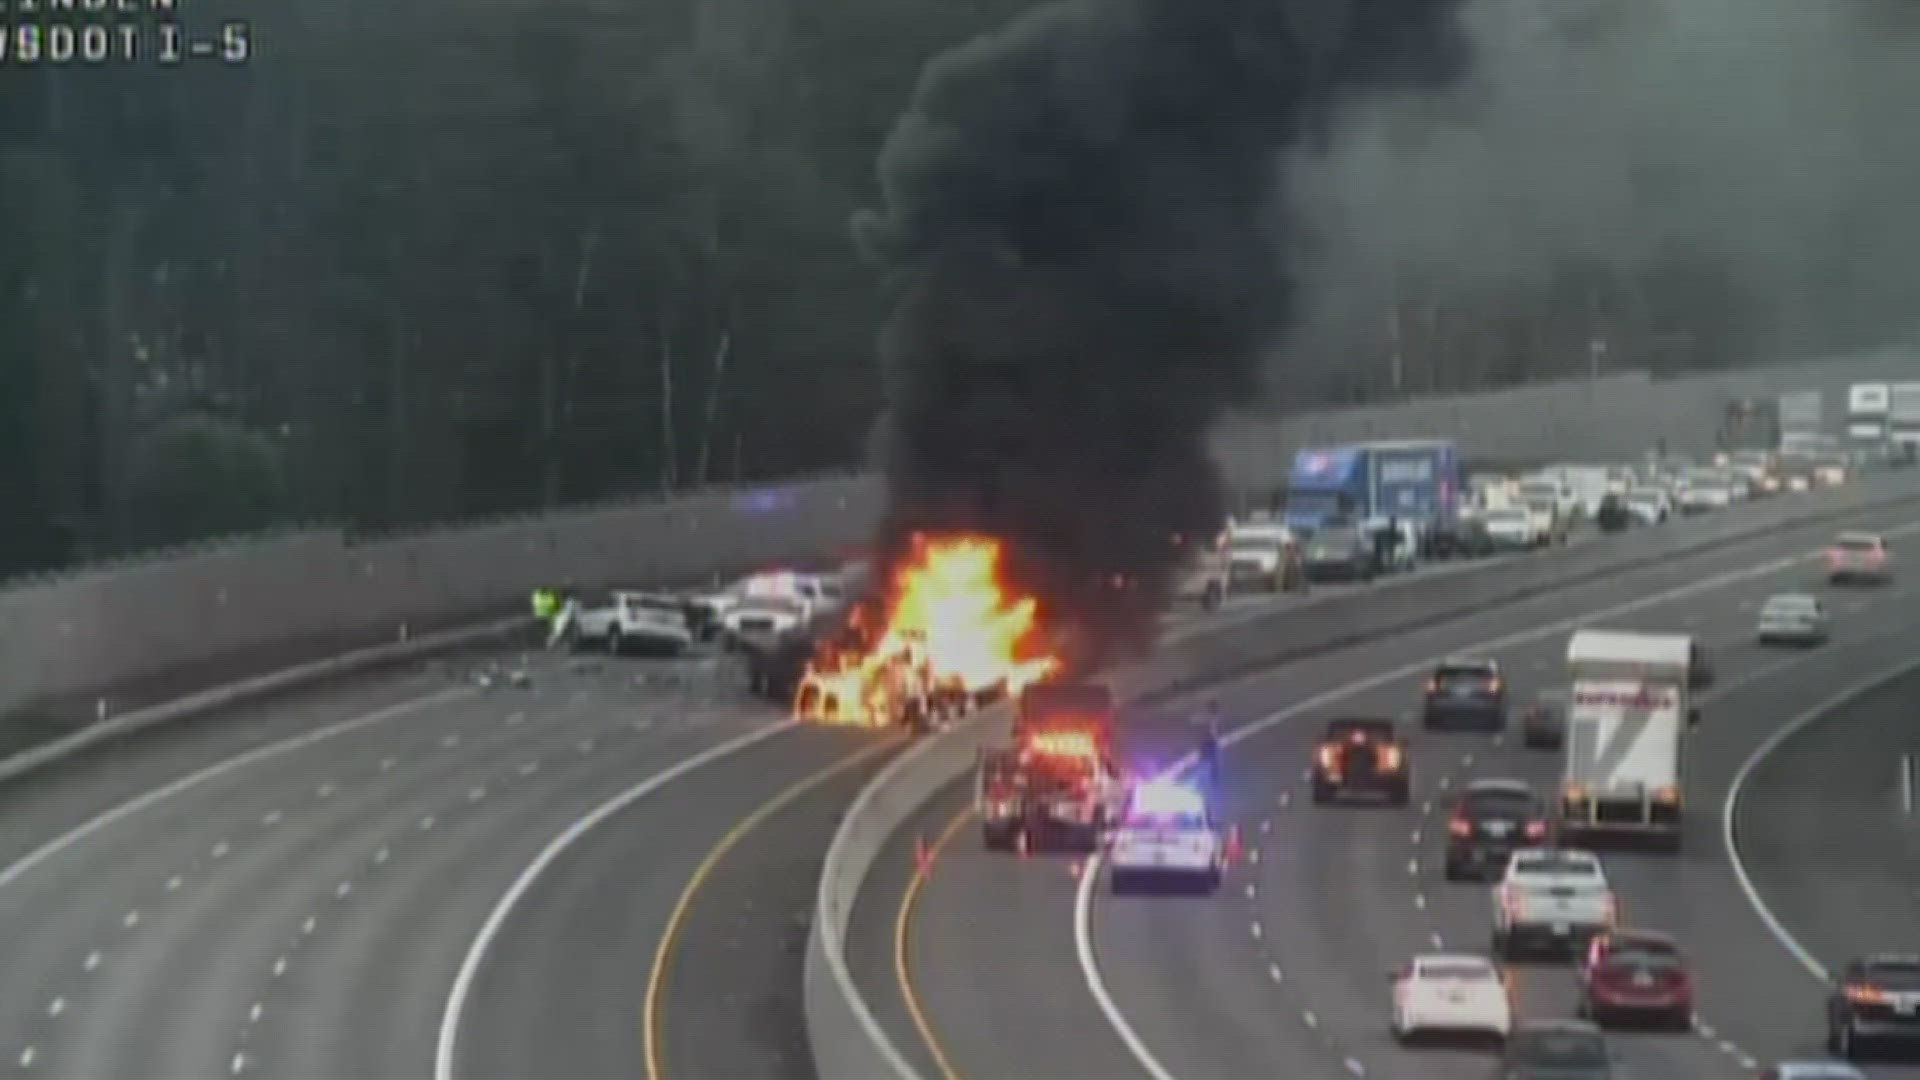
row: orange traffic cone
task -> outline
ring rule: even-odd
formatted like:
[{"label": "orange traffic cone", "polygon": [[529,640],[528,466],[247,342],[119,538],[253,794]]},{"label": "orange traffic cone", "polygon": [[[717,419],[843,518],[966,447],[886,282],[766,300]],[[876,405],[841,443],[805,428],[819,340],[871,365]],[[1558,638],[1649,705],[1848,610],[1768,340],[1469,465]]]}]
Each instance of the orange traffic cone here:
[{"label": "orange traffic cone", "polygon": [[1023,828],[1018,831],[1016,842],[1016,848],[1018,856],[1023,859],[1028,857],[1030,852],[1029,838],[1027,830]]},{"label": "orange traffic cone", "polygon": [[1226,843],[1226,861],[1229,866],[1239,865],[1243,855],[1243,846],[1240,828],[1236,825],[1230,827]]},{"label": "orange traffic cone", "polygon": [[930,873],[931,865],[931,855],[923,835],[917,835],[915,841],[915,863],[918,874],[924,877]]}]

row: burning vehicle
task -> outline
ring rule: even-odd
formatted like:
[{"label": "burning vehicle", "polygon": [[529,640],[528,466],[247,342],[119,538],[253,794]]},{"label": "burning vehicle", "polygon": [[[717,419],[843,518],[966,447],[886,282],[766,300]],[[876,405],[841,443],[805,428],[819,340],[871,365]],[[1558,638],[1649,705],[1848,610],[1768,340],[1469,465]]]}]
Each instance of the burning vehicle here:
[{"label": "burning vehicle", "polygon": [[1036,598],[1018,595],[1006,584],[1001,569],[1002,545],[991,537],[973,534],[915,535],[877,594],[854,606],[840,631],[822,641],[802,674],[794,698],[794,714],[810,722],[877,727],[923,726],[956,716],[996,696],[1013,694],[1060,669],[1062,660],[1046,646]]}]

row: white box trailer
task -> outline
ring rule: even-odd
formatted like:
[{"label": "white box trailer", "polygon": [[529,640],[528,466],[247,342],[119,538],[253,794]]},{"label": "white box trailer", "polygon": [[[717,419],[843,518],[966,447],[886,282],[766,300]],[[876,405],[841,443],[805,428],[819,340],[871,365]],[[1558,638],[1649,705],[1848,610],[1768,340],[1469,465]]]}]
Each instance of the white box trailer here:
[{"label": "white box trailer", "polygon": [[1582,629],[1570,638],[1567,660],[1572,685],[1565,741],[1565,768],[1559,799],[1559,816],[1563,838],[1602,833],[1637,834],[1656,838],[1677,851],[1683,825],[1685,736],[1698,717],[1690,702],[1691,671],[1697,651],[1691,636]]}]

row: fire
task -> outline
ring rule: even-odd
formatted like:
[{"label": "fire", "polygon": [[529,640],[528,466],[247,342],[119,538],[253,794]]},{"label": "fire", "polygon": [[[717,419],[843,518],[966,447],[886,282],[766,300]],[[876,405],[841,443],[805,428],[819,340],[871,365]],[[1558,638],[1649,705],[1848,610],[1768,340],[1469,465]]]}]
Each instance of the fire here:
[{"label": "fire", "polygon": [[1002,544],[994,538],[971,534],[914,537],[906,559],[891,573],[882,597],[886,614],[876,627],[867,623],[864,608],[856,609],[851,628],[859,646],[831,650],[811,664],[801,684],[794,711],[802,718],[819,722],[881,726],[897,721],[911,702],[926,707],[933,699],[969,697],[996,690],[1013,693],[1056,670],[1059,661],[1039,643],[1039,606],[1036,598],[1013,595],[1001,579]]}]

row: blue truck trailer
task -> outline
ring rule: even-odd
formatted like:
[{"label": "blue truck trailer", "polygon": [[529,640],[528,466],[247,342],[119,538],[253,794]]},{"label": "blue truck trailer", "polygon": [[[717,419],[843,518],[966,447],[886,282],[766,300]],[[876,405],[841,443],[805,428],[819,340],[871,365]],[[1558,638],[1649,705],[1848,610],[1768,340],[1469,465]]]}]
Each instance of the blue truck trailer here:
[{"label": "blue truck trailer", "polygon": [[1392,517],[1414,526],[1424,536],[1450,535],[1457,525],[1462,483],[1460,459],[1454,443],[1444,440],[1407,440],[1368,443],[1329,448],[1308,448],[1297,451],[1289,479],[1284,515],[1288,527],[1303,533],[1312,533],[1333,517],[1361,523]]}]

